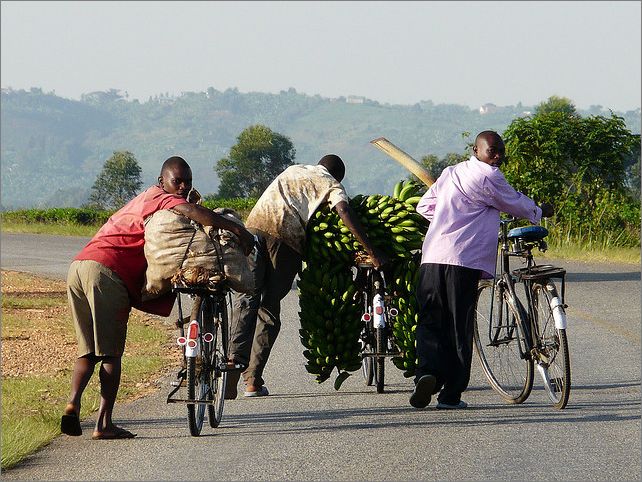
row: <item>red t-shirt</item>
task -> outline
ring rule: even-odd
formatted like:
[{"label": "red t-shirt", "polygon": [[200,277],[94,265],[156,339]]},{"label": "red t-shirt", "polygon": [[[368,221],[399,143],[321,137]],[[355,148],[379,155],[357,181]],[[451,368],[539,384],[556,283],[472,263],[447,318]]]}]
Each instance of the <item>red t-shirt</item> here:
[{"label": "red t-shirt", "polygon": [[[93,260],[102,264],[110,269],[119,276],[127,287],[132,305],[136,307],[152,313],[169,315],[170,307],[168,312],[166,306],[170,299],[156,308],[148,306],[141,307],[141,296],[147,264],[144,252],[144,221],[147,217],[160,210],[169,209],[181,204],[187,203],[186,199],[174,194],[168,194],[161,188],[157,186],[152,186],[133,199],[111,216],[91,240],[74,259],[79,260]],[[173,306],[174,297],[170,297]]]}]

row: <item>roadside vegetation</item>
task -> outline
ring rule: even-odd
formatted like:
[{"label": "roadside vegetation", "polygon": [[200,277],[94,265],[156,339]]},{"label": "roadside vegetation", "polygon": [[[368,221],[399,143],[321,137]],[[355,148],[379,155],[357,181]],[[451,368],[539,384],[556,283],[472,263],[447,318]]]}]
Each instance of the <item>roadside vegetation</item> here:
[{"label": "roadside vegetation", "polygon": [[[60,417],[69,396],[71,372],[76,355],[76,340],[67,301],[65,281],[47,279],[27,274],[2,270],[2,389],[1,466],[3,470],[13,466],[60,434]],[[173,328],[159,319],[134,310],[129,322],[126,350],[123,359],[123,373],[117,403],[135,399],[157,388],[157,381],[178,363],[178,350],[173,349]],[[96,373],[83,396],[81,418],[86,418],[99,408],[99,385]]]}]

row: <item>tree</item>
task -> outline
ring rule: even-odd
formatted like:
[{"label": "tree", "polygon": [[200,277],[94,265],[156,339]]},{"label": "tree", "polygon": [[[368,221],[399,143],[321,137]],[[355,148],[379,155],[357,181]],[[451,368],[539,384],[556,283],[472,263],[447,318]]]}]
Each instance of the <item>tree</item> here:
[{"label": "tree", "polygon": [[550,96],[547,101],[541,103],[537,106],[535,110],[536,114],[544,114],[554,112],[558,112],[563,113],[569,115],[577,115],[576,108],[572,101],[568,98],[555,96]]},{"label": "tree", "polygon": [[[421,158],[420,162],[428,171],[433,179],[437,179],[445,168],[467,160],[470,158],[467,154],[447,153],[443,158],[439,159],[436,155],[430,154]],[[412,175],[409,177],[416,181],[419,179]]]},{"label": "tree", "polygon": [[610,230],[615,233],[624,231],[637,232],[637,240],[639,244],[639,224],[640,202],[630,196],[630,182],[627,178],[627,168],[639,158],[639,136],[631,133],[626,127],[624,119],[613,114],[609,118],[601,116],[589,116],[585,118],[562,111],[537,112],[533,117],[514,119],[503,135],[507,153],[507,161],[502,169],[508,181],[517,189],[539,202],[551,202],[556,208],[556,220],[565,223],[575,232]]},{"label": "tree", "polygon": [[91,189],[89,205],[99,209],[119,209],[136,195],[142,184],[141,177],[141,169],[133,154],[128,151],[115,151],[111,157],[106,160],[102,170]]},{"label": "tree", "polygon": [[237,143],[231,148],[229,157],[220,159],[217,163],[215,168],[220,180],[218,195],[225,198],[244,197],[258,197],[276,176],[293,163],[296,152],[290,139],[273,131],[267,127],[259,124],[245,128],[237,138]]},{"label": "tree", "polygon": [[508,160],[503,170],[508,180],[518,189],[541,201],[552,202],[570,188],[585,184],[597,189],[603,187],[620,191],[626,184],[626,162],[633,154],[638,138],[627,129],[623,119],[612,114],[610,118],[599,116],[579,117],[560,112],[537,113],[532,118],[516,118],[508,127],[503,136],[506,146]]}]

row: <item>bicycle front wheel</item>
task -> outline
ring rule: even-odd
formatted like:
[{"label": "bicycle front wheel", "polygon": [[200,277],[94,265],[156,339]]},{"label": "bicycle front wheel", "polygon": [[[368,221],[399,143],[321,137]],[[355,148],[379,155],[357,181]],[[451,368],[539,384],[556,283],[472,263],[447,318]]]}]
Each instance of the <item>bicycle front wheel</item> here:
[{"label": "bicycle front wheel", "polygon": [[[363,356],[362,361],[362,372],[364,380],[366,386],[370,386],[373,384],[374,372],[374,364],[372,356]],[[362,351],[367,352],[371,349],[368,345],[364,345],[364,347]]]},{"label": "bicycle front wheel", "polygon": [[571,382],[570,359],[567,338],[565,329],[556,327],[551,301],[558,296],[556,288],[552,281],[548,280],[546,282],[534,284],[532,290],[535,319],[537,326],[538,371],[543,378],[545,390],[555,408],[562,409],[567,405],[570,394]]},{"label": "bicycle front wheel", "polygon": [[474,331],[474,344],[484,373],[493,389],[505,400],[510,403],[517,404],[524,402],[531,393],[533,382],[533,362],[522,354],[520,346],[524,346],[524,336],[519,321],[519,315],[511,304],[507,303],[503,292],[496,288],[495,283],[490,280],[483,280],[479,282]]},{"label": "bicycle front wheel", "polygon": [[220,298],[216,303],[215,310],[213,314],[213,324],[212,333],[214,336],[212,343],[213,347],[212,354],[212,361],[214,369],[214,375],[212,381],[212,386],[213,404],[208,406],[208,417],[209,423],[212,428],[218,427],[222,419],[225,397],[225,391],[228,372],[220,369],[225,366],[228,360],[229,327],[228,322],[228,312],[225,298]]}]

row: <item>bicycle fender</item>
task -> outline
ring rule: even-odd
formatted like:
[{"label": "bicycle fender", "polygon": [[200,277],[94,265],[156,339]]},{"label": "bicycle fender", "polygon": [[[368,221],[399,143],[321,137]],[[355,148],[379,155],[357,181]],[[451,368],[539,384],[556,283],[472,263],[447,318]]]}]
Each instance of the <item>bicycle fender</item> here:
[{"label": "bicycle fender", "polygon": [[197,320],[194,320],[189,323],[187,334],[188,334],[185,346],[185,356],[192,358],[197,356],[199,345],[199,324]]},{"label": "bicycle fender", "polygon": [[555,323],[555,327],[558,329],[567,329],[567,322],[566,315],[563,304],[559,298],[556,296],[551,299],[550,304],[554,319]]},{"label": "bicycle fender", "polygon": [[374,313],[373,322],[373,326],[376,328],[384,328],[386,323],[385,318],[385,314],[384,301],[382,296],[378,293],[374,295],[373,304],[373,315]]}]

